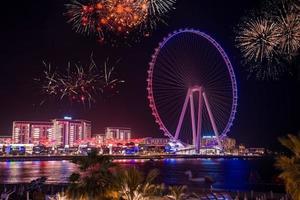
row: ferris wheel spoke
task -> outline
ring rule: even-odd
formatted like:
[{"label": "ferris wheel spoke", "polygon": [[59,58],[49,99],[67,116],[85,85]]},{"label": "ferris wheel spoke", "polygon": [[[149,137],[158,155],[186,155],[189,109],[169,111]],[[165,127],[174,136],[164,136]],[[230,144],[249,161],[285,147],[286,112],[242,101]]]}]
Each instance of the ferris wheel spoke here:
[{"label": "ferris wheel spoke", "polygon": [[172,51],[171,53],[168,48],[167,50],[166,48],[167,55],[165,56],[167,60],[165,61],[169,61],[169,65],[166,67],[169,67],[170,70],[175,72],[175,74],[180,78],[178,79],[183,80],[183,78],[182,71],[180,67],[179,68],[175,68],[174,70],[174,66],[178,63],[177,57],[171,56]]},{"label": "ferris wheel spoke", "polygon": [[[162,60],[158,61],[164,66],[163,70],[161,71],[176,79],[176,80],[180,79],[178,80],[182,80],[183,76],[182,78],[182,75],[175,70],[170,67],[175,65],[174,64],[174,63],[168,61],[170,60],[161,61]],[[176,72],[178,73],[173,73]]]},{"label": "ferris wheel spoke", "polygon": [[[165,69],[160,72],[161,73],[159,77],[161,77],[162,78],[178,84],[182,83],[183,78],[179,76],[176,76],[176,74],[173,74],[172,71],[168,70],[165,68],[163,68]],[[169,65],[162,64],[163,67],[167,66]]]}]

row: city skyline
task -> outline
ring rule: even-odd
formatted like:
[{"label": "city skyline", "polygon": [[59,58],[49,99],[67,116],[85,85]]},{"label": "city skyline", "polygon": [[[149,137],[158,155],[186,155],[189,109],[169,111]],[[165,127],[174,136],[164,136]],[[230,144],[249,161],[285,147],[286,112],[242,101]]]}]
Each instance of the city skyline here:
[{"label": "city skyline", "polygon": [[[235,27],[247,9],[257,7],[259,1],[246,0],[242,5],[231,2],[220,2],[216,0],[211,2],[200,2],[193,0],[193,3],[187,4],[182,1],[177,1],[176,12],[170,12],[169,26],[161,26],[159,31],[154,31],[150,38],[143,38],[140,43],[132,44],[132,47],[124,46],[117,48],[110,48],[106,45],[98,44],[93,40],[73,32],[71,26],[65,22],[65,16],[61,13],[65,11],[64,5],[67,1],[55,1],[39,2],[29,1],[18,7],[16,2],[9,2],[8,7],[15,7],[19,11],[4,23],[5,29],[1,34],[2,46],[0,51],[3,58],[3,62],[0,72],[1,91],[0,96],[1,101],[0,110],[0,135],[11,133],[11,122],[15,120],[34,120],[39,119],[44,120],[69,115],[75,118],[83,118],[94,122],[95,126],[92,131],[102,130],[108,126],[120,126],[131,127],[141,137],[152,136],[163,137],[151,114],[147,97],[146,84],[148,64],[155,49],[160,41],[169,33],[182,27],[192,27],[210,34],[223,46],[232,62],[237,77],[239,97],[236,119],[232,128],[228,135],[235,138],[240,142],[252,146],[278,147],[277,137],[290,133],[297,133],[300,128],[298,114],[300,110],[299,80],[297,76],[286,77],[279,81],[257,81],[252,78],[248,79],[246,69],[240,64],[240,56],[233,44],[234,30],[227,27]],[[54,66],[65,66],[69,60],[73,62],[87,62],[91,53],[93,53],[95,62],[101,64],[108,55],[114,60],[122,59],[117,68],[118,75],[124,79],[125,83],[117,96],[99,100],[89,108],[84,108],[80,105],[72,105],[68,102],[58,103],[52,100],[40,106],[45,96],[40,93],[38,83],[33,81],[43,73],[43,61],[51,62]],[[18,26],[19,19],[23,19],[24,23]],[[48,10],[35,9],[42,6]],[[215,13],[208,13],[210,9],[214,9]],[[8,10],[1,14],[8,15]],[[229,13],[236,12],[234,16]],[[257,137],[262,139],[257,141]],[[188,8],[190,12],[186,12]]]}]

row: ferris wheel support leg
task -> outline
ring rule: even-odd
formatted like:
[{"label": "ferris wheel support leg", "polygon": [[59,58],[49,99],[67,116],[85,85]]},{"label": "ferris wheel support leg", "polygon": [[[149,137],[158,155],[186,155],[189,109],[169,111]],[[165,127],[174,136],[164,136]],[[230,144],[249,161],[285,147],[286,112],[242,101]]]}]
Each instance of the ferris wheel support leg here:
[{"label": "ferris wheel support leg", "polygon": [[193,136],[193,144],[196,148],[197,144],[197,135],[196,130],[195,119],[195,115],[194,100],[193,92],[191,92],[189,96],[190,100],[191,117],[192,132]]},{"label": "ferris wheel support leg", "polygon": [[196,147],[196,151],[198,154],[201,147],[201,143],[202,133],[201,134],[202,128],[202,112],[203,104],[202,106],[203,102],[202,94],[203,92],[202,87],[199,88],[198,104],[198,108],[197,125],[197,131],[196,144],[195,149]]},{"label": "ferris wheel support leg", "polygon": [[178,140],[179,135],[183,121],[186,111],[189,100],[189,97],[191,93],[191,90],[189,89],[186,96],[185,101],[183,105],[183,107],[180,115],[179,122],[176,129],[175,136],[175,140]]},{"label": "ferris wheel support leg", "polygon": [[207,109],[211,124],[212,124],[213,130],[215,134],[217,141],[218,145],[222,150],[222,145],[220,140],[219,135],[215,121],[211,110],[209,102],[207,98],[207,96],[205,92],[203,92],[203,97],[205,104],[205,105]]}]

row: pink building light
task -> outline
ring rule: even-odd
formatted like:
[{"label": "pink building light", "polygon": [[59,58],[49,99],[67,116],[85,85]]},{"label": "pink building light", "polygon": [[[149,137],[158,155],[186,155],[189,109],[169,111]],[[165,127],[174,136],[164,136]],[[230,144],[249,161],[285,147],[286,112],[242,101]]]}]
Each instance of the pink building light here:
[{"label": "pink building light", "polygon": [[13,128],[12,139],[14,143],[19,144],[33,144],[37,145],[42,144],[48,146],[76,146],[76,141],[80,140],[91,139],[91,122],[84,120],[60,119],[55,119],[50,122],[28,121],[13,121]]}]

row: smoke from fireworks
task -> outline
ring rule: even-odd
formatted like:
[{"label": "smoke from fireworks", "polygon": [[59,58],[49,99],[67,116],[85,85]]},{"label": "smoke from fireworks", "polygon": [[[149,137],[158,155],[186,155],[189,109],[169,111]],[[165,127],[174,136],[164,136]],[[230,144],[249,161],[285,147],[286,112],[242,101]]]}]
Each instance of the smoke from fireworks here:
[{"label": "smoke from fireworks", "polygon": [[95,103],[98,97],[100,96],[104,97],[108,96],[112,96],[119,92],[119,85],[125,82],[115,77],[115,65],[111,67],[105,62],[102,69],[99,70],[92,57],[89,66],[84,66],[70,63],[69,61],[67,69],[63,74],[52,69],[51,65],[44,63],[46,68],[43,79],[39,79],[42,85],[42,90],[44,94],[55,97],[59,101],[66,99],[73,103],[80,103],[91,106],[91,103]]},{"label": "smoke from fireworks", "polygon": [[93,34],[97,36],[99,41],[104,42],[109,36],[114,35],[120,37],[126,38],[133,32],[139,32],[143,34],[150,32],[148,29],[154,29],[159,21],[163,21],[163,17],[172,9],[176,0],[90,0],[83,2],[73,0],[71,3],[66,5],[67,10],[66,14],[69,18],[68,22],[72,23],[74,31],[88,35]]}]

